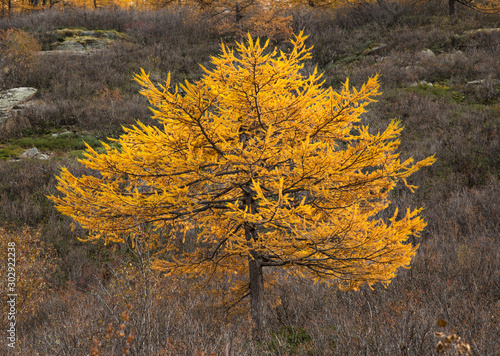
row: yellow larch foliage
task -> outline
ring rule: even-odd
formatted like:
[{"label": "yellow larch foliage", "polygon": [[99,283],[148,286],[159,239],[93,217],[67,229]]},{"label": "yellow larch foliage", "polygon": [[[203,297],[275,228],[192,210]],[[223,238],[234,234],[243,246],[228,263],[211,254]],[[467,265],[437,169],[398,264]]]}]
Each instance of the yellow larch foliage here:
[{"label": "yellow larch foliage", "polygon": [[419,236],[426,224],[419,214],[421,209],[408,210],[385,221],[378,215],[390,204],[390,194],[399,182],[409,186],[405,180],[417,170],[434,162],[433,156],[416,163],[412,158],[401,161],[397,152],[402,126],[393,120],[383,132],[373,134],[360,122],[367,105],[379,94],[378,77],[371,78],[359,89],[351,87],[348,81],[337,91],[323,86],[322,75],[315,70],[310,74],[303,74],[304,62],[312,57],[304,42],[306,37],[301,33],[292,39],[290,49],[282,52],[249,37],[232,50],[223,44],[221,55],[212,58],[213,69],[203,68],[205,75],[198,81],[171,87],[170,76],[163,85],[153,84],[144,70],[136,78],[150,103],[157,126],[146,126],[140,123],[126,130],[114,147],[105,144],[106,152],[98,153],[89,146],[83,164],[99,174],[76,177],[64,168],[58,178],[59,196],[51,197],[60,212],[71,217],[89,231],[88,240],[122,241],[127,236],[147,240],[156,253],[154,267],[173,275],[189,275],[230,280],[234,283],[234,290],[240,297],[248,286],[249,261],[255,261],[259,267],[279,267],[292,270],[296,274],[331,283],[345,289],[355,289],[364,284],[389,283],[400,267],[408,267],[417,247],[406,242],[410,236]]}]

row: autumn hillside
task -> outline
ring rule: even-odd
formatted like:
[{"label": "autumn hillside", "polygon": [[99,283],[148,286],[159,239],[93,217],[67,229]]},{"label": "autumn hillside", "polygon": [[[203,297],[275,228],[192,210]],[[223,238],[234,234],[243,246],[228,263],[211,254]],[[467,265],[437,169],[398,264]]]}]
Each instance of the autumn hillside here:
[{"label": "autumn hillside", "polygon": [[[138,10],[115,7],[92,9],[73,7],[39,10],[25,9],[0,19],[0,91],[22,87],[36,88],[35,96],[13,109],[16,114],[0,119],[0,248],[2,276],[6,267],[8,242],[16,242],[17,348],[11,349],[3,338],[0,354],[16,355],[366,355],[500,354],[500,15],[482,13],[457,4],[455,16],[448,16],[448,2],[434,0],[425,2],[367,2],[341,7],[294,5],[275,9],[265,6],[233,25],[234,16],[221,19],[215,12],[173,2],[159,10]],[[291,46],[286,37],[304,30],[307,46],[314,46],[303,72],[324,71],[324,85],[339,89],[346,79],[358,89],[371,77],[379,73],[382,93],[362,117],[372,132],[383,131],[395,117],[404,124],[399,151],[402,157],[420,160],[435,154],[436,162],[412,175],[408,182],[419,187],[414,194],[402,185],[394,191],[385,218],[391,218],[397,205],[400,211],[422,206],[427,226],[420,238],[411,238],[409,243],[421,245],[408,270],[403,268],[387,287],[380,285],[344,292],[301,278],[278,278],[266,287],[265,336],[259,343],[252,340],[246,302],[230,307],[221,304],[219,292],[227,290],[229,281],[213,281],[203,289],[196,289],[192,279],[167,277],[149,269],[150,253],[129,244],[109,244],[80,242],[86,232],[56,211],[48,196],[56,193],[56,176],[63,165],[76,175],[93,174],[78,161],[87,144],[102,153],[102,141],[115,145],[111,139],[123,135],[123,127],[140,121],[148,125],[157,125],[134,77],[143,68],[154,82],[165,82],[170,71],[172,83],[197,80],[204,74],[198,63],[211,69],[211,56],[219,55],[221,41],[233,48],[248,29],[270,37],[271,44],[285,50]],[[1,330],[8,330],[6,279],[1,277]]]}]

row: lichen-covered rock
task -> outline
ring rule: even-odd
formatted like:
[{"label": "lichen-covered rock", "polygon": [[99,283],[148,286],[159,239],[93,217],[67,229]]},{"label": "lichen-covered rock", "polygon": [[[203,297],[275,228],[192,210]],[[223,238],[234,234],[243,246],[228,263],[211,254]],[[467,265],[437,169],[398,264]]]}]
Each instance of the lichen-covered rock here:
[{"label": "lichen-covered rock", "polygon": [[37,159],[42,160],[48,160],[50,157],[50,155],[42,153],[39,153],[36,157]]},{"label": "lichen-covered rock", "polygon": [[20,87],[0,92],[0,137],[8,137],[13,132],[29,128],[31,125],[29,119],[22,115],[22,106],[27,102],[33,98],[37,91],[35,88],[25,87]]},{"label": "lichen-covered rock", "polygon": [[109,43],[105,41],[99,40],[87,40],[85,43],[85,48],[88,50],[97,50],[105,48]]},{"label": "lichen-covered rock", "polygon": [[36,157],[39,153],[38,149],[35,147],[28,149],[22,153],[19,157],[22,159],[31,159]]},{"label": "lichen-covered rock", "polygon": [[424,49],[426,50],[423,50],[418,53],[418,57],[420,60],[424,60],[432,58],[434,58],[436,55],[433,51],[429,49]]},{"label": "lichen-covered rock", "polygon": [[15,107],[24,103],[33,98],[37,91],[37,89],[28,87],[22,87],[10,89],[0,93],[0,124],[3,124],[15,111]]},{"label": "lichen-covered rock", "polygon": [[51,155],[52,154],[47,154],[39,152],[39,150],[35,147],[34,147],[24,151],[23,153],[19,155],[19,159],[33,159],[46,160],[50,159]]},{"label": "lichen-covered rock", "polygon": [[65,132],[53,133],[50,135],[53,137],[64,136],[71,135],[74,133],[71,131],[63,131]]},{"label": "lichen-covered rock", "polygon": [[56,50],[65,51],[84,51],[86,50],[85,46],[78,42],[74,41],[65,41],[57,46],[56,49]]},{"label": "lichen-covered rock", "polygon": [[[42,51],[41,54],[62,54],[60,53],[80,55],[78,54],[93,52],[102,50],[107,46],[117,41],[117,40],[130,41],[130,38],[125,34],[120,32],[109,30],[96,30],[74,29],[68,28],[55,31],[55,35],[57,36],[57,42],[52,43],[49,50]],[[54,34],[54,31],[49,33]]]},{"label": "lichen-covered rock", "polygon": [[78,34],[81,36],[89,36],[94,37],[96,36],[96,32],[94,31],[82,31]]}]

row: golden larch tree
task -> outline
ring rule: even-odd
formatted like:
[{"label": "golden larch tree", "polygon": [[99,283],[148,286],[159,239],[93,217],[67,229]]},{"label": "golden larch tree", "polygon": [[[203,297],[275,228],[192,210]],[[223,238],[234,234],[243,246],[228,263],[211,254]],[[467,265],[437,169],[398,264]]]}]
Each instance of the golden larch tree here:
[{"label": "golden larch tree", "polygon": [[412,190],[406,179],[421,167],[433,164],[433,156],[416,163],[412,158],[401,161],[397,152],[402,125],[393,120],[383,132],[372,134],[360,121],[366,107],[379,92],[377,78],[371,78],[359,89],[352,88],[347,81],[339,91],[323,87],[322,75],[315,71],[303,75],[303,63],[312,56],[304,43],[306,37],[301,33],[292,39],[290,49],[282,52],[251,38],[231,49],[223,44],[221,56],[212,58],[213,70],[203,69],[205,74],[199,81],[171,87],[170,76],[163,85],[153,84],[144,71],[135,77],[152,106],[153,116],[160,124],[154,127],[138,124],[126,130],[114,147],[104,144],[106,151],[99,154],[89,146],[83,164],[99,174],[76,177],[64,168],[58,178],[59,197],[51,197],[60,212],[71,217],[88,231],[89,241],[121,242],[128,237],[162,251],[156,255],[154,266],[170,275],[192,275],[210,280],[232,281],[234,298],[249,295],[254,331],[257,338],[262,328],[264,278],[272,278],[272,274],[263,274],[263,268],[277,267],[345,289],[356,289],[363,284],[389,283],[400,267],[408,267],[417,248],[406,241],[411,235],[418,236],[425,225],[419,209],[409,210],[399,219],[397,210],[387,222],[378,214],[389,206],[391,192],[400,181]]}]

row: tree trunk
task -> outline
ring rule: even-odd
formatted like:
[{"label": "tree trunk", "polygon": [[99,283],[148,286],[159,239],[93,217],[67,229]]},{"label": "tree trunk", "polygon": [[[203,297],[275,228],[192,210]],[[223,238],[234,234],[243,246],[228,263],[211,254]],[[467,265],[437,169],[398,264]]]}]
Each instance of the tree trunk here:
[{"label": "tree trunk", "polygon": [[250,291],[251,307],[252,329],[252,336],[255,341],[260,341],[262,336],[263,328],[264,295],[264,284],[263,279],[262,266],[256,256],[253,258],[249,255],[249,269]]},{"label": "tree trunk", "polygon": [[385,0],[377,0],[377,3],[380,9],[384,11],[387,11],[388,8],[386,3]]},{"label": "tree trunk", "polygon": [[[262,259],[258,252],[253,250],[254,243],[258,241],[258,234],[255,227],[251,224],[247,223],[245,226],[245,236],[247,243],[250,248],[250,256],[248,257],[249,271],[249,278],[250,300],[251,308],[252,330],[252,336],[255,341],[260,341],[262,336],[263,326],[264,294],[264,285],[262,267]],[[249,186],[243,187],[243,196],[244,204],[248,212],[252,214],[256,213],[257,209],[253,191]]]},{"label": "tree trunk", "polygon": [[449,0],[449,14],[450,16],[454,16],[455,14],[455,0]]},{"label": "tree trunk", "polygon": [[241,15],[241,5],[237,3],[234,9],[236,25],[240,23],[242,18],[243,18],[243,15]]}]

